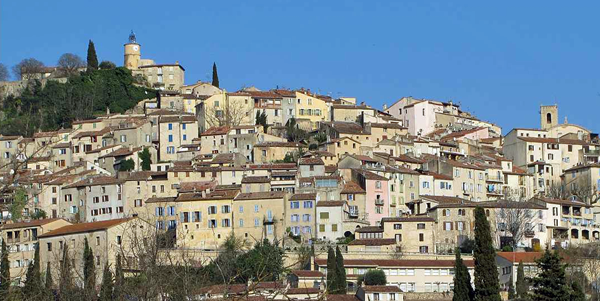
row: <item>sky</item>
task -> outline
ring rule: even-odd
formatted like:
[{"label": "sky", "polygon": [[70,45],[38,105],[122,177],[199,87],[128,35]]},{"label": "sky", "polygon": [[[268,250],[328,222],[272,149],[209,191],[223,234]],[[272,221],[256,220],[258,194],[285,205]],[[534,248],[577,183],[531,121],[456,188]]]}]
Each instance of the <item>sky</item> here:
[{"label": "sky", "polygon": [[249,85],[265,90],[277,87],[305,88],[335,97],[355,97],[376,108],[391,104],[404,96],[454,102],[479,118],[502,126],[505,134],[515,127],[539,127],[539,105],[558,104],[560,123],[567,116],[569,122],[581,125],[595,132],[600,131],[597,119],[600,100],[600,34],[599,1],[579,1],[571,3],[562,1],[377,1],[345,0],[262,1],[198,0],[194,1],[114,0],[92,1],[70,0],[51,1],[33,0],[23,1],[5,0],[0,8],[0,62],[10,68],[24,58],[34,57],[49,66],[55,64],[61,54],[69,52],[85,57],[89,38],[94,41],[99,59],[123,65],[123,47],[131,30],[135,31],[144,58],[154,59],[158,63],[179,63],[186,68],[185,81],[189,84],[198,80],[210,81],[213,61],[217,64],[221,87],[232,92]]}]

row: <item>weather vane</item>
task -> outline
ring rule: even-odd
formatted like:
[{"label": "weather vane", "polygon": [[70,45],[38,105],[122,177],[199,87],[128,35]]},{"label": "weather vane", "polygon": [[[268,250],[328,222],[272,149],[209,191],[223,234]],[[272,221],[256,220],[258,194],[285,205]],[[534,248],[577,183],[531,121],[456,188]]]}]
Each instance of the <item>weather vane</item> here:
[{"label": "weather vane", "polygon": [[129,42],[132,43],[136,43],[136,37],[134,32],[132,31],[134,30],[132,30],[129,36]]}]

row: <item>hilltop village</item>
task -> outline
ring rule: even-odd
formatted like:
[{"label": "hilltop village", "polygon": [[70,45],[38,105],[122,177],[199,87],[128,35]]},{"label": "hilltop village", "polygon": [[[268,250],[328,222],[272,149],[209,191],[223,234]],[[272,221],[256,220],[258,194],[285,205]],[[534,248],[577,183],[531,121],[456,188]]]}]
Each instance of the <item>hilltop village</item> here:
[{"label": "hilltop village", "polygon": [[[178,63],[159,63],[144,57],[134,35],[124,46],[124,66],[144,87],[157,92],[123,114],[106,112],[93,118],[73,121],[69,127],[26,135],[0,135],[2,240],[7,244],[12,286],[23,286],[37,249],[42,272],[54,273],[54,282],[58,281],[65,253],[72,258],[73,275],[80,275],[86,251],[92,249],[97,287],[102,283],[102,271],[122,266],[126,278],[138,275],[148,268],[149,253],[160,266],[172,265],[202,267],[216,260],[235,240],[241,252],[266,242],[281,249],[285,268],[267,280],[249,279],[195,287],[191,295],[208,300],[239,296],[268,299],[320,299],[326,291],[329,247],[338,248],[343,258],[348,300],[447,300],[454,286],[455,253],[458,249],[472,278],[474,266],[473,251],[476,208],[483,208],[490,226],[501,291],[506,291],[517,282],[517,265],[522,264],[528,277],[537,273],[536,261],[546,249],[568,249],[597,243],[600,238],[600,163],[600,142],[596,133],[575,124],[561,122],[557,105],[540,106],[539,128],[503,129],[491,122],[479,119],[451,101],[402,97],[378,109],[353,97],[334,97],[318,94],[306,88],[292,89],[250,87],[231,92],[219,87],[218,81],[186,84],[184,67]],[[50,67],[24,74],[19,82],[7,83],[4,91],[15,91],[33,81],[64,81],[56,68]],[[361,285],[365,274],[372,269],[384,272],[386,284]],[[574,267],[585,271],[585,263]]]}]

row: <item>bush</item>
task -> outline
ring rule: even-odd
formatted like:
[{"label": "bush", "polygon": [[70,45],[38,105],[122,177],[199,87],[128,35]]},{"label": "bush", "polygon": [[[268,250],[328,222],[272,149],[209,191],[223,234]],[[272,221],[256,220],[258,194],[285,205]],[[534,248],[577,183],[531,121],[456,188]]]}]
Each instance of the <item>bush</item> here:
[{"label": "bush", "polygon": [[367,285],[386,285],[387,281],[386,276],[383,270],[376,269],[372,269],[368,271],[367,271],[364,276],[364,284]]},{"label": "bush", "polygon": [[468,238],[463,241],[463,242],[460,246],[460,252],[463,253],[472,253],[475,247],[475,241],[472,239]]},{"label": "bush", "polygon": [[502,250],[504,252],[512,252],[513,250],[514,249],[510,246],[507,245],[503,247]]}]

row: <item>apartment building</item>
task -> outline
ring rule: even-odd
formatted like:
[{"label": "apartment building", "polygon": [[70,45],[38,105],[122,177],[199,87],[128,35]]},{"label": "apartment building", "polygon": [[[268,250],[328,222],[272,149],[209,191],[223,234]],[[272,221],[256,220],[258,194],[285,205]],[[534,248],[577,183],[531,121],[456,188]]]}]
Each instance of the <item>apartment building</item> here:
[{"label": "apartment building", "polygon": [[38,246],[38,236],[54,230],[72,224],[63,219],[54,218],[46,219],[34,220],[23,222],[5,224],[0,227],[2,240],[6,242],[9,254],[8,258],[10,265],[10,272],[12,285],[20,286],[26,279],[27,270],[29,265],[33,263],[35,250]]},{"label": "apartment building", "polygon": [[177,152],[181,146],[191,143],[193,139],[199,137],[197,121],[195,116],[187,115],[183,115],[179,116],[161,116],[159,120],[159,144],[158,157],[160,161],[173,161],[177,160]]}]

